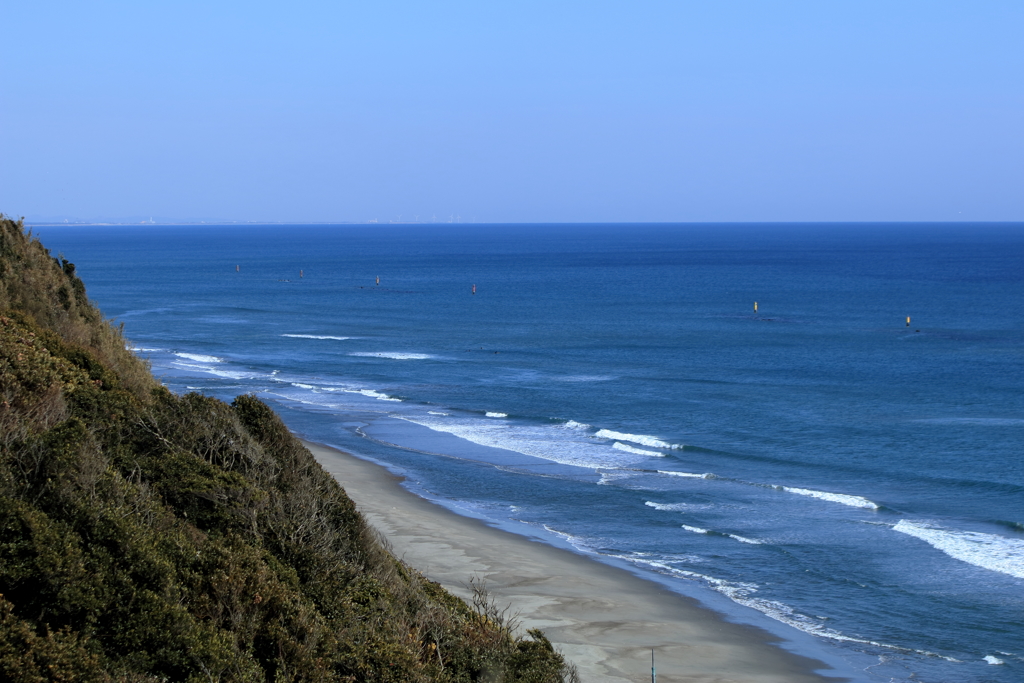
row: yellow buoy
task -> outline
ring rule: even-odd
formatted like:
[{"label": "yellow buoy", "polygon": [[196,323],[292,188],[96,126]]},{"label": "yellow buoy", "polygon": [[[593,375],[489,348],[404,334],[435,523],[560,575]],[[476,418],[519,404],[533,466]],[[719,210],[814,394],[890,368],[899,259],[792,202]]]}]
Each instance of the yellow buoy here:
[{"label": "yellow buoy", "polygon": [[906,318],[906,326],[909,327],[910,327],[911,323],[911,318],[912,317],[908,316]]},{"label": "yellow buoy", "polygon": [[753,305],[753,309],[756,314],[758,310],[758,303],[755,301]]}]

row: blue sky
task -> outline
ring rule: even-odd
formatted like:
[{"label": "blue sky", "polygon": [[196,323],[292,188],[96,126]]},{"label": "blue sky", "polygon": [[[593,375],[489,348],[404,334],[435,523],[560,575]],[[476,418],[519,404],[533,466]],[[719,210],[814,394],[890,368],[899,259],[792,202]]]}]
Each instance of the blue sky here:
[{"label": "blue sky", "polygon": [[465,222],[608,221],[887,221],[1024,220],[1024,2],[824,2],[530,2],[87,2],[48,2],[2,3],[4,39],[0,61],[0,211],[34,220],[293,221],[444,220],[457,215]]}]

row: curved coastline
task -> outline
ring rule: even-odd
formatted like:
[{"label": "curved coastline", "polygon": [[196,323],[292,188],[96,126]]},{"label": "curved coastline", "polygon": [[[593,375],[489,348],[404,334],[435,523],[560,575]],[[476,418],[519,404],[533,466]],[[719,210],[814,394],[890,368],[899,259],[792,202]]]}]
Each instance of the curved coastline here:
[{"label": "curved coastline", "polygon": [[480,520],[464,516],[405,490],[400,479],[383,467],[330,446],[302,440],[323,467],[338,480],[372,526],[382,533],[397,556],[456,595],[470,596],[468,581],[474,577],[484,580],[492,596],[501,604],[509,603],[525,628],[540,628],[579,669],[583,681],[598,683],[645,680],[650,671],[650,650],[656,649],[659,680],[668,683],[687,681],[729,681],[757,683],[835,683],[852,680],[838,675],[825,662],[785,650],[780,637],[754,626],[736,623],[692,599],[625,570],[488,525]]}]

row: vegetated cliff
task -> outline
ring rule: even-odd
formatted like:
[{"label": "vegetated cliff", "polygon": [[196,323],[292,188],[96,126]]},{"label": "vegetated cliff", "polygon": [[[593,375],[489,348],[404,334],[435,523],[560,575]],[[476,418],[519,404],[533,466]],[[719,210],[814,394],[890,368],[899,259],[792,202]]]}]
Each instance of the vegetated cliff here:
[{"label": "vegetated cliff", "polygon": [[175,396],[153,379],[146,364],[128,351],[120,329],[110,326],[88,299],[72,263],[54,257],[16,221],[0,218],[0,679],[12,681],[491,681],[543,683],[576,679],[575,671],[537,630],[522,638],[483,593],[470,607],[392,556],[346,495],[269,408],[251,395],[239,396],[231,405],[196,394]]}]

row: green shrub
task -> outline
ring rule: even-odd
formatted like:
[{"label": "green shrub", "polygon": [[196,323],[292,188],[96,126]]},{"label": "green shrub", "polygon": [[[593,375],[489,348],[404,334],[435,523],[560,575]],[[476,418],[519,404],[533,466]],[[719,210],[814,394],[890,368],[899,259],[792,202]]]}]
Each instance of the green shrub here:
[{"label": "green shrub", "polygon": [[14,681],[412,681],[546,683],[574,679],[575,673],[538,630],[521,639],[514,624],[480,592],[472,608],[395,558],[359,514],[350,498],[267,406],[252,396],[240,396],[230,405],[198,394],[174,395],[154,381],[145,365],[126,350],[122,331],[104,322],[67,259],[55,259],[16,222],[0,219],[0,679]]}]

